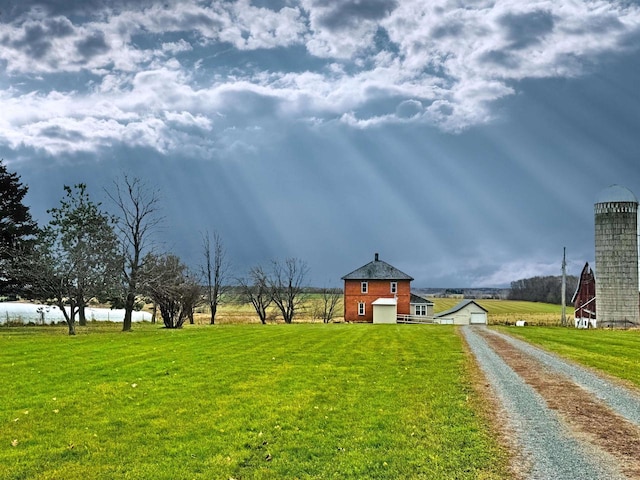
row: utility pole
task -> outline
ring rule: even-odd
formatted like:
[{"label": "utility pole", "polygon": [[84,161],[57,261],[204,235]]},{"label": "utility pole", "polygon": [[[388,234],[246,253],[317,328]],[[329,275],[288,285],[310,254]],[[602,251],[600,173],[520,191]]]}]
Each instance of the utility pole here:
[{"label": "utility pole", "polygon": [[561,326],[567,326],[566,319],[566,247],[563,247],[562,275],[561,298],[562,307],[561,320]]}]

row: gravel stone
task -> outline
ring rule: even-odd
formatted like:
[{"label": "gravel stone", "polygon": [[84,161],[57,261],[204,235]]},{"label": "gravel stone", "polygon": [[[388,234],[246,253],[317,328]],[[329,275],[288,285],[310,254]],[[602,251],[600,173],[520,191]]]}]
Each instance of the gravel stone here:
[{"label": "gravel stone", "polygon": [[520,350],[535,357],[550,370],[563,374],[571,379],[575,383],[590,392],[622,417],[635,424],[640,426],[640,395],[597,375],[585,368],[562,359],[528,343],[499,332],[492,331],[490,332],[501,337]]},{"label": "gravel stone", "polygon": [[506,364],[478,333],[478,327],[467,326],[462,328],[463,334],[480,367],[494,390],[506,416],[507,426],[515,433],[516,441],[530,466],[527,478],[533,480],[614,480],[625,478],[617,470],[609,457],[597,451],[575,438],[556,413],[548,408],[543,398]]}]

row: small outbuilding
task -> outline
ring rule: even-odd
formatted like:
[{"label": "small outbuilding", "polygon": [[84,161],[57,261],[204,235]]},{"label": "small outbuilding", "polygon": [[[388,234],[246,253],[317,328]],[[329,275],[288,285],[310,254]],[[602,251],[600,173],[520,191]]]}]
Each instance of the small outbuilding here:
[{"label": "small outbuilding", "polygon": [[469,299],[461,302],[454,307],[448,310],[439,313],[434,316],[436,323],[445,324],[462,325],[487,324],[487,315],[488,311],[483,307],[474,301]]},{"label": "small outbuilding", "polygon": [[396,323],[397,315],[397,299],[393,298],[379,298],[372,302],[373,312],[373,324],[392,324]]}]

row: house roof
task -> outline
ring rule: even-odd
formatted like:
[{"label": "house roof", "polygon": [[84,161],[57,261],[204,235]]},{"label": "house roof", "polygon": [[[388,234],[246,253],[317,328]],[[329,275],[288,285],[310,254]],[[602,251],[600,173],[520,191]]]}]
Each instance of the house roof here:
[{"label": "house roof", "polygon": [[452,308],[448,310],[435,314],[434,317],[441,317],[449,315],[457,312],[461,310],[472,303],[474,304],[486,312],[489,311],[483,307],[473,300],[468,299],[462,301]]},{"label": "house roof", "polygon": [[432,301],[417,294],[411,293],[410,296],[410,304],[424,304],[433,305]]},{"label": "house roof", "polygon": [[413,281],[412,277],[402,272],[386,262],[379,260],[377,252],[373,261],[342,277],[343,280],[406,280]]},{"label": "house roof", "polygon": [[382,297],[384,298],[379,298],[372,302],[372,305],[397,305],[397,299],[393,298],[386,298]]}]

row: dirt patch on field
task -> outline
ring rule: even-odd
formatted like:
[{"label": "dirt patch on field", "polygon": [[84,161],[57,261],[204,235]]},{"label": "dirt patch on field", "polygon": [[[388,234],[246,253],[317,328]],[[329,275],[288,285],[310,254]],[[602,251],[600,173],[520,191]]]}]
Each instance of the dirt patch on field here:
[{"label": "dirt patch on field", "polygon": [[586,439],[597,447],[614,457],[622,473],[629,478],[640,478],[640,428],[618,415],[598,399],[563,375],[548,372],[544,366],[533,357],[520,351],[505,340],[494,334],[482,332],[482,336],[502,359],[544,398],[549,408],[555,410],[561,415],[568,426],[578,433],[580,437]]}]

